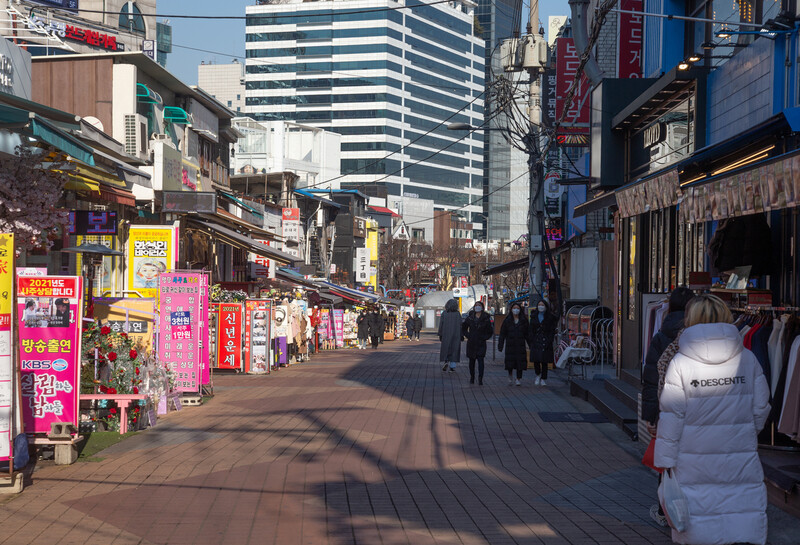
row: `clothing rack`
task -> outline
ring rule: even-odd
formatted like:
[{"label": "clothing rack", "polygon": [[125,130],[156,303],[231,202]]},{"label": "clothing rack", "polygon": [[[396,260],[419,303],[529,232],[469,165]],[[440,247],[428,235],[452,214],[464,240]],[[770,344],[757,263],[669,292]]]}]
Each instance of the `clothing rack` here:
[{"label": "clothing rack", "polygon": [[[743,307],[731,307],[732,312],[750,315],[755,315],[771,313],[774,318],[779,314],[791,314],[800,312],[800,307],[788,306],[757,306],[750,305]],[[774,450],[800,452],[800,445],[782,445],[776,444],[776,435],[780,433],[777,429],[778,423],[772,420],[769,429],[769,443],[765,443],[759,442],[759,447]],[[790,441],[799,443],[786,435],[781,433],[780,435]]]}]

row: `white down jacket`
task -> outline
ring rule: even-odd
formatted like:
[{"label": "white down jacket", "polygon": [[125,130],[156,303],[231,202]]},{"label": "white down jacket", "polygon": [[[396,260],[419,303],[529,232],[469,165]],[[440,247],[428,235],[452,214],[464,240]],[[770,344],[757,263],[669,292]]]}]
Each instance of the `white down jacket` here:
[{"label": "white down jacket", "polygon": [[763,426],[769,413],[769,388],[758,363],[752,352],[744,348],[737,328],[730,324],[697,324],[685,329],[679,340],[679,352],[673,359],[667,371],[665,387],[660,398],[660,417],[655,448],[655,466],[674,469],[674,473],[688,501],[689,519],[685,532],[672,531],[673,542],[694,545],[739,543],[765,544],[767,537],[767,496],[762,469],[757,451],[757,435]]}]

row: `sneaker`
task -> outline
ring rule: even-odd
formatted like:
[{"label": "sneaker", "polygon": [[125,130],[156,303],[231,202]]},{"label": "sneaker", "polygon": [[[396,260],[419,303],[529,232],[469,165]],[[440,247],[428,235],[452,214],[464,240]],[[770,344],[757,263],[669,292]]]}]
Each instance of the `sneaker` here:
[{"label": "sneaker", "polygon": [[536,386],[540,385],[541,380],[539,376],[536,376],[534,383]]},{"label": "sneaker", "polygon": [[450,368],[449,371],[450,373],[454,373],[456,372],[455,368]]},{"label": "sneaker", "polygon": [[513,385],[514,383],[514,379],[510,377],[509,378],[508,383],[509,385]]},{"label": "sneaker", "polygon": [[515,384],[517,385],[515,386],[519,386],[521,385],[521,381],[518,379],[517,379]]},{"label": "sneaker", "polygon": [[665,516],[659,513],[659,506],[660,505],[656,504],[651,506],[649,513],[652,520],[662,527],[668,527],[668,522]]},{"label": "sneaker", "polygon": [[442,368],[443,373],[444,372],[447,371],[447,370],[449,366],[449,362],[445,362]]},{"label": "sneaker", "polygon": [[542,380],[538,383],[542,386],[546,386],[546,381],[544,380]]}]

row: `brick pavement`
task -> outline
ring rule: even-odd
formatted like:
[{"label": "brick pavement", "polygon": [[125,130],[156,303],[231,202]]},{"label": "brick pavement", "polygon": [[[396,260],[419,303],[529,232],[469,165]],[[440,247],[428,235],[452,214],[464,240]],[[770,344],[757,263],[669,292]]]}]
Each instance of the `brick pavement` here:
[{"label": "brick pavement", "polygon": [[99,453],[100,460],[61,467],[40,463],[22,495],[0,501],[0,543],[187,544],[454,544],[667,544],[667,534],[649,521],[648,508],[653,502],[656,480],[625,447],[626,437],[609,424],[543,423],[538,411],[594,411],[587,405],[569,396],[564,382],[554,377],[547,388],[534,387],[529,372],[522,387],[508,386],[501,364],[488,364],[485,386],[470,385],[464,363],[454,376],[440,372],[437,344],[428,338],[422,342],[388,341],[376,351],[345,350],[320,354],[309,363],[293,366],[268,376],[216,376],[216,397],[204,406],[173,413],[153,428]]}]

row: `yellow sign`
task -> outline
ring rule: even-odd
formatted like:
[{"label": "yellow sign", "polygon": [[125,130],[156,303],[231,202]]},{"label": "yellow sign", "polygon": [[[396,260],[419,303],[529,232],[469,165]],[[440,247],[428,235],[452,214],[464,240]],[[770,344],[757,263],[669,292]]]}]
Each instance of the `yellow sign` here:
[{"label": "yellow sign", "polygon": [[175,256],[174,239],[174,231],[172,226],[142,226],[130,226],[127,248],[127,289],[136,291],[143,297],[156,297],[158,290],[158,274],[174,269]]},{"label": "yellow sign", "polygon": [[14,267],[15,259],[14,234],[0,234],[0,326],[3,326],[6,321],[11,325],[11,316],[13,303],[14,283]]},{"label": "yellow sign", "polygon": [[155,318],[154,313],[155,301],[148,299],[123,298],[125,299],[95,299],[95,306],[94,317],[101,321],[103,325],[108,325],[113,331],[121,333],[126,331],[138,350],[144,353],[150,353],[153,347],[154,322]]},{"label": "yellow sign", "polygon": [[368,285],[371,285],[376,292],[378,288],[377,272],[378,266],[378,231],[376,222],[368,221],[367,226],[367,235],[366,246],[369,251],[370,257],[370,275]]}]

